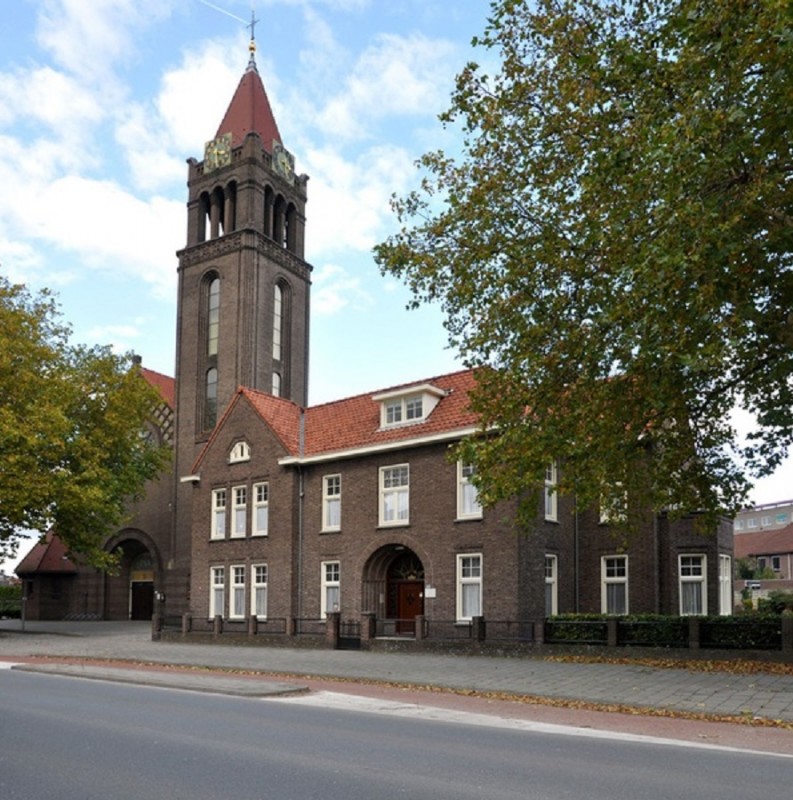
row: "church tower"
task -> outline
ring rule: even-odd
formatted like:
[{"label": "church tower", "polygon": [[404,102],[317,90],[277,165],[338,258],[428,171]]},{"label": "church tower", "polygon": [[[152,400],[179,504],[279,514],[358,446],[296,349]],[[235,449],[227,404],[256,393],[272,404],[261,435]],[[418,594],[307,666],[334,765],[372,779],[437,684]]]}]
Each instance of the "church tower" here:
[{"label": "church tower", "polygon": [[174,570],[189,569],[191,488],[189,482],[192,464],[239,386],[258,389],[306,406],[308,373],[310,266],[303,258],[307,175],[294,175],[294,159],[284,145],[254,58],[255,44],[251,39],[249,62],[214,137],[206,143],[203,160],[188,159],[187,244],[178,254],[178,301],[176,347],[176,486],[173,552],[179,554]]}]

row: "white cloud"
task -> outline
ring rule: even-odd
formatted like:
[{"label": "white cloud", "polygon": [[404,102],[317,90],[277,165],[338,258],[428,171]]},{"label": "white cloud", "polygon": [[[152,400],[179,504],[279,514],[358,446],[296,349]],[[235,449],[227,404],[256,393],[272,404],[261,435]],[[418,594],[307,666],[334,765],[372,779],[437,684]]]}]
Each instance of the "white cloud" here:
[{"label": "white cloud", "polygon": [[41,5],[38,17],[38,43],[43,49],[52,53],[54,60],[66,69],[93,83],[103,83],[117,61],[128,58],[133,48],[131,42],[138,29],[163,19],[170,14],[171,4],[168,0],[78,0],[45,0]]},{"label": "white cloud", "polygon": [[304,161],[314,181],[309,184],[309,210],[310,222],[307,226],[307,244],[312,254],[332,253],[348,248],[358,251],[369,251],[383,235],[386,221],[392,218],[388,200],[394,191],[400,191],[414,174],[412,160],[404,150],[396,147],[377,147],[361,153],[355,161],[346,160],[337,152],[327,149],[309,151]]},{"label": "white cloud", "polygon": [[155,197],[150,200],[142,200],[127,193],[118,185],[110,181],[95,181],[71,175],[45,185],[37,184],[18,187],[14,204],[5,210],[14,214],[13,227],[17,236],[33,238],[78,257],[82,267],[106,270],[112,273],[128,273],[152,285],[157,293],[169,293],[173,290],[175,258],[173,254],[182,244],[184,204]]},{"label": "white cloud", "polygon": [[367,122],[394,115],[423,115],[443,108],[447,100],[451,71],[449,61],[455,49],[450,43],[417,35],[405,37],[381,33],[372,45],[364,51],[344,84],[318,112],[316,121],[324,136],[351,139],[363,138],[368,134]]},{"label": "white cloud", "polygon": [[314,271],[312,278],[312,313],[322,315],[330,315],[335,314],[348,307],[361,308],[371,305],[373,301],[371,295],[362,288],[360,278],[353,276],[345,269],[337,265],[329,263]]}]

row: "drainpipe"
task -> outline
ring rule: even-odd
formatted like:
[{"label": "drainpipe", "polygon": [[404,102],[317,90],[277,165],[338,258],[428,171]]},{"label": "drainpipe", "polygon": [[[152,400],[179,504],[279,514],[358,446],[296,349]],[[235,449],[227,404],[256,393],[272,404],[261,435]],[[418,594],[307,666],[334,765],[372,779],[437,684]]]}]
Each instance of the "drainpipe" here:
[{"label": "drainpipe", "polygon": [[574,504],[574,571],[575,575],[574,582],[575,596],[574,600],[576,613],[580,613],[580,569],[579,560],[580,556],[579,551],[579,514],[577,502],[577,498],[574,494],[573,500]]},{"label": "drainpipe", "polygon": [[[302,466],[299,462],[297,466],[298,474],[298,521],[297,563],[296,567],[297,573],[297,618],[302,620],[303,557],[304,519],[304,474]],[[305,411],[301,407],[299,425],[299,454],[301,458],[304,454],[305,428]]]},{"label": "drainpipe", "polygon": [[655,614],[661,614],[660,597],[660,577],[661,557],[659,541],[659,535],[658,512],[653,512],[653,537],[655,561],[654,579],[655,589]]}]

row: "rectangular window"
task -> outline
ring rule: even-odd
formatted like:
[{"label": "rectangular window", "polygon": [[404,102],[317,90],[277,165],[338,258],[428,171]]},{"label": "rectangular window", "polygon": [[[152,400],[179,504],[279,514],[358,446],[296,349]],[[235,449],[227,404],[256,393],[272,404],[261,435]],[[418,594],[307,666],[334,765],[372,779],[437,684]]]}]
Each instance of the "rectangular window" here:
[{"label": "rectangular window", "polygon": [[761,526],[764,527],[768,526],[771,524],[771,520],[770,516],[761,516]]},{"label": "rectangular window", "polygon": [[744,521],[742,520],[736,520],[734,526],[735,530],[743,530],[744,528]]},{"label": "rectangular window", "polygon": [[267,596],[268,570],[266,564],[258,564],[252,566],[251,614],[262,620],[267,618]]},{"label": "rectangular window", "polygon": [[728,555],[719,555],[719,615],[731,615],[733,611],[732,572],[732,558]]},{"label": "rectangular window", "polygon": [[226,489],[218,489],[212,491],[212,504],[211,539],[220,539],[225,538],[226,526]]},{"label": "rectangular window", "polygon": [[457,462],[458,478],[457,511],[458,519],[482,518],[482,507],[479,501],[477,489],[472,480],[475,473],[475,469],[473,465]]},{"label": "rectangular window", "polygon": [[398,400],[385,403],[385,422],[387,425],[391,425],[399,423],[402,421],[402,400]]},{"label": "rectangular window", "polygon": [[423,401],[422,397],[416,397],[414,398],[406,399],[405,404],[405,415],[407,420],[417,420],[423,418]]},{"label": "rectangular window", "polygon": [[556,555],[545,555],[545,614],[549,617],[558,614],[558,587],[557,583],[558,567],[558,560]]},{"label": "rectangular window", "polygon": [[268,535],[269,507],[269,483],[258,483],[253,485],[254,504],[253,513],[253,525],[252,536],[264,536]]},{"label": "rectangular window", "polygon": [[544,494],[544,511],[545,519],[549,521],[557,521],[557,466],[555,461],[546,467]]},{"label": "rectangular window", "polygon": [[621,490],[622,483],[616,483],[613,493],[601,496],[600,505],[600,523],[606,524],[624,522],[627,517],[627,493]]},{"label": "rectangular window", "polygon": [[340,562],[334,561],[332,562],[322,562],[321,569],[321,615],[323,618],[330,612],[336,612],[340,610]]},{"label": "rectangular window", "polygon": [[322,529],[324,531],[334,531],[340,529],[341,511],[341,475],[329,475],[323,477]]},{"label": "rectangular window", "polygon": [[459,622],[469,621],[476,616],[482,616],[482,554],[459,554],[457,558],[457,618]]},{"label": "rectangular window", "polygon": [[399,465],[397,466],[380,468],[380,525],[384,526],[393,525],[404,525],[409,523],[409,465]]},{"label": "rectangular window", "polygon": [[246,568],[243,566],[231,566],[231,573],[232,582],[231,589],[231,600],[229,617],[239,619],[245,617],[245,602]]},{"label": "rectangular window", "polygon": [[781,568],[781,560],[780,556],[771,556],[771,567],[774,572],[780,572]]},{"label": "rectangular window", "polygon": [[232,538],[238,538],[245,537],[247,530],[247,488],[244,486],[232,488],[233,496],[233,524],[231,534]]},{"label": "rectangular window", "polygon": [[680,606],[680,615],[707,615],[706,577],[706,557],[702,555],[679,555]]},{"label": "rectangular window", "polygon": [[785,513],[781,513],[776,515],[775,520],[777,524],[786,524],[788,520],[788,515]]},{"label": "rectangular window", "polygon": [[767,561],[765,557],[758,557],[757,560],[757,566],[758,570],[763,570],[765,569],[767,565]]},{"label": "rectangular window", "polygon": [[755,518],[749,518],[747,521],[747,528],[748,528],[752,529],[757,527],[757,519]]},{"label": "rectangular window", "polygon": [[628,614],[628,556],[610,556],[601,558],[601,572],[602,584],[601,597],[602,613],[617,615]]},{"label": "rectangular window", "polygon": [[210,604],[209,615],[211,619],[217,616],[223,616],[225,604],[225,571],[224,567],[212,567],[210,573]]}]

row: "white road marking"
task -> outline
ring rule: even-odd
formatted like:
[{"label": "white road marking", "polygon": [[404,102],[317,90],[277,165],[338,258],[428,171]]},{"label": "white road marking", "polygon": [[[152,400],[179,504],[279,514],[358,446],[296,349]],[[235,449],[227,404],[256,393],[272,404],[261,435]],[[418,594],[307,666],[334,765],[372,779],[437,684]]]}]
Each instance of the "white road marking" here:
[{"label": "white road marking", "polygon": [[491,727],[528,732],[660,745],[779,757],[793,759],[793,755],[706,743],[595,729],[499,717],[492,715],[358,696],[326,691],[318,691],[303,695],[261,698],[265,702],[278,702],[357,712],[381,714],[415,719]]}]

